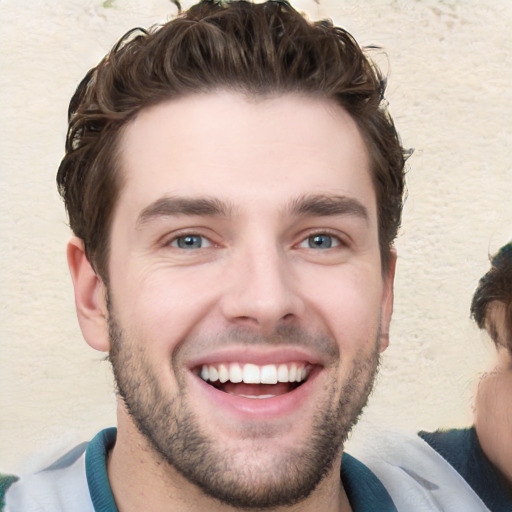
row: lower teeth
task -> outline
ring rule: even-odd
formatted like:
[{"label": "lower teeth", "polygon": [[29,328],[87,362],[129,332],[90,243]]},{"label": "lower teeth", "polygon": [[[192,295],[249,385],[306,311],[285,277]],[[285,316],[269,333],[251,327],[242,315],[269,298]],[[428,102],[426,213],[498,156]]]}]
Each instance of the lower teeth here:
[{"label": "lower teeth", "polygon": [[229,392],[227,393],[232,395],[246,398],[253,399],[266,399],[275,397],[276,395],[269,394],[265,395],[256,395],[258,396],[251,395],[237,394]]}]

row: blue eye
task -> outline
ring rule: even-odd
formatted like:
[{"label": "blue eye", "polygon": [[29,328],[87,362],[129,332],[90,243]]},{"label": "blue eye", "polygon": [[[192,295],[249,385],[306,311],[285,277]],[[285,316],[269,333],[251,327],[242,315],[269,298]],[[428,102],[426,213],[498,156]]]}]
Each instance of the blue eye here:
[{"label": "blue eye", "polygon": [[188,249],[199,249],[209,245],[209,242],[203,236],[197,235],[183,235],[185,236],[180,236],[176,238],[172,241],[170,245],[178,248],[187,250]]},{"label": "blue eye", "polygon": [[325,234],[316,234],[307,238],[307,242],[308,248],[315,249],[328,249],[339,244],[335,237]]}]

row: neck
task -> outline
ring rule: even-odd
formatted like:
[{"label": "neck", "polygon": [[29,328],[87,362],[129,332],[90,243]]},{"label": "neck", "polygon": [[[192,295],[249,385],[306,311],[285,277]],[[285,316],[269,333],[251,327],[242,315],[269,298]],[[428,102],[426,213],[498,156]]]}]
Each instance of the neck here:
[{"label": "neck", "polygon": [[[206,495],[196,486],[190,482],[156,454],[145,438],[139,432],[125,411],[118,413],[118,431],[116,443],[108,457],[107,466],[109,480],[119,512],[133,512],[143,510],[194,512],[207,510],[213,512],[235,512],[240,509],[234,508]],[[309,497],[295,505],[271,509],[277,512],[350,512],[351,508],[340,479],[339,464],[337,464]]]}]

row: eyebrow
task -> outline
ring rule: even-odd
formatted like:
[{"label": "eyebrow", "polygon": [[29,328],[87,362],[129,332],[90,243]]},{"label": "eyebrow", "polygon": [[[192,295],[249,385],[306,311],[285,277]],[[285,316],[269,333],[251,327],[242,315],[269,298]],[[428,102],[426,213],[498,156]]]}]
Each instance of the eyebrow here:
[{"label": "eyebrow", "polygon": [[[210,216],[229,217],[234,208],[229,204],[216,198],[202,197],[198,198],[178,197],[162,197],[152,203],[142,210],[137,219],[136,225],[138,229],[154,218],[170,216]],[[344,196],[319,194],[317,195],[303,195],[294,200],[289,204],[288,211],[292,216],[316,216],[314,217],[345,215],[358,217],[368,222],[369,216],[367,208],[358,200]]]},{"label": "eyebrow", "polygon": [[367,208],[359,201],[350,197],[335,195],[307,195],[299,197],[290,203],[289,210],[292,215],[301,216],[311,215],[314,216],[329,216],[346,215],[360,218],[367,222],[369,221],[369,214]]},{"label": "eyebrow", "polygon": [[169,216],[195,216],[229,216],[232,210],[230,205],[218,199],[214,198],[163,197],[152,203],[142,210],[137,219],[136,226],[140,227],[154,218]]}]

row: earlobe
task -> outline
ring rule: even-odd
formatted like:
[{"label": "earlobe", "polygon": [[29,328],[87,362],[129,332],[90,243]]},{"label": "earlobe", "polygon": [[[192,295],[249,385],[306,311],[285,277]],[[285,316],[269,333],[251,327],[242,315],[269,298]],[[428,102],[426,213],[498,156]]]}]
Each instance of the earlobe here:
[{"label": "earlobe", "polygon": [[386,272],[383,276],[383,290],[381,312],[381,330],[380,349],[382,353],[389,346],[389,329],[393,311],[394,293],[394,281],[397,258],[396,250],[391,247],[389,258],[389,263]]},{"label": "earlobe", "polygon": [[67,248],[67,260],[74,288],[75,302],[79,324],[83,335],[87,343],[94,349],[105,352],[109,351],[108,320],[108,313],[106,303],[106,288],[101,278],[97,275],[86,256],[83,242],[80,238],[74,237],[69,241]]}]

